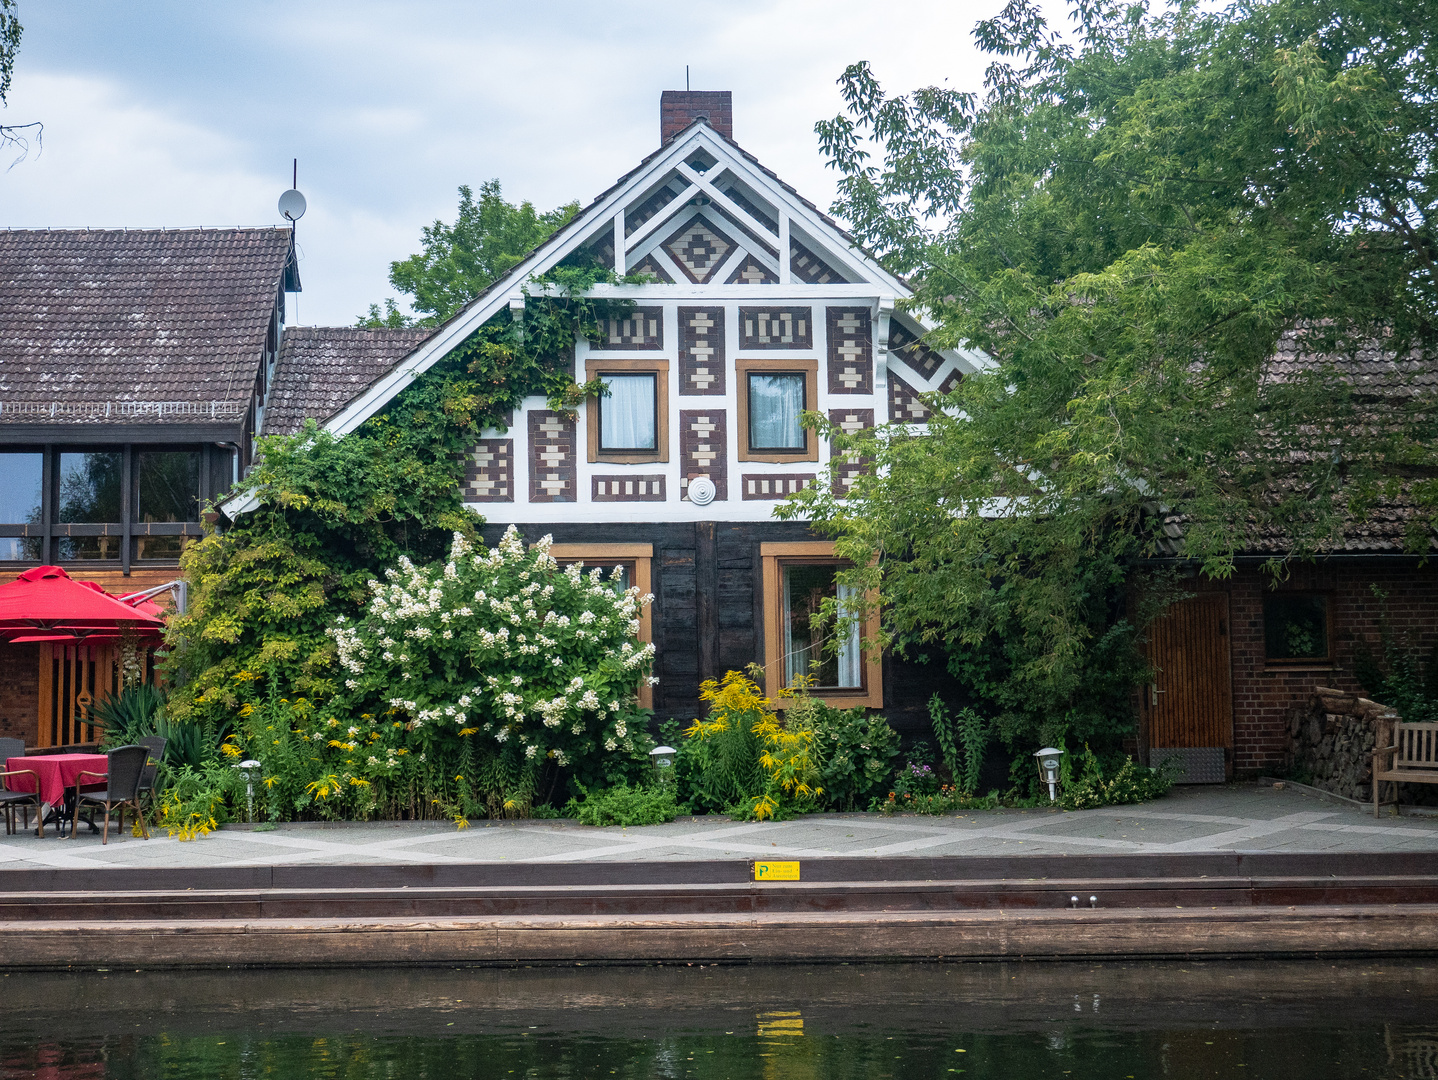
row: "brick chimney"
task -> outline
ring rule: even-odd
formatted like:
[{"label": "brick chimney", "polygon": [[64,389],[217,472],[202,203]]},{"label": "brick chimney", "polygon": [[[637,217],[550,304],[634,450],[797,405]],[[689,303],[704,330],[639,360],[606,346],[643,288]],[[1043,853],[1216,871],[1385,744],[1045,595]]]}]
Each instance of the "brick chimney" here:
[{"label": "brick chimney", "polygon": [[666,90],[661,93],[661,146],[697,119],[703,119],[718,133],[732,140],[732,93],[728,91],[688,91]]}]

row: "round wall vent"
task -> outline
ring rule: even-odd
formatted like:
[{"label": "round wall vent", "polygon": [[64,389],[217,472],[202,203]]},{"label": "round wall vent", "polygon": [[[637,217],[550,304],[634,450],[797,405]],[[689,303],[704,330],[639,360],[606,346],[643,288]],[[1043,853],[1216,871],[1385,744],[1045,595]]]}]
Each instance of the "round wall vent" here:
[{"label": "round wall vent", "polygon": [[700,476],[690,480],[687,486],[687,496],[692,503],[702,506],[710,504],[716,496],[717,492],[713,482],[708,476]]}]

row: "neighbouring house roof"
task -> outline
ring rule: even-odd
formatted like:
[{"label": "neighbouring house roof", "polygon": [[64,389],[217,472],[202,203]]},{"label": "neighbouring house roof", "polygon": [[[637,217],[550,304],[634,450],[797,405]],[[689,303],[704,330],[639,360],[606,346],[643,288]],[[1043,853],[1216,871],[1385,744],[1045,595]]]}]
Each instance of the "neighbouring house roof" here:
[{"label": "neighbouring house roof", "polygon": [[239,421],[247,411],[279,292],[300,288],[289,228],[108,230],[0,230],[0,424]]},{"label": "neighbouring house roof", "polygon": [[290,434],[298,430],[309,417],[322,423],[378,376],[392,367],[434,332],[430,328],[368,329],[326,327],[288,327],[285,331],[265,413],[263,435]]},{"label": "neighbouring house roof", "polygon": [[[1326,354],[1305,342],[1306,332],[1299,328],[1282,334],[1267,367],[1275,380],[1291,379],[1318,368],[1331,368],[1352,386],[1359,413],[1367,424],[1381,425],[1398,423],[1415,402],[1433,401],[1438,392],[1438,355],[1415,349],[1401,355],[1373,340],[1347,355]],[[1398,556],[1408,551],[1408,535],[1422,516],[1416,499],[1411,495],[1411,477],[1393,497],[1375,499],[1362,516],[1348,515],[1336,536],[1320,547],[1319,554],[1327,556],[1385,554]],[[1254,531],[1241,556],[1282,557],[1294,550],[1294,539],[1283,528],[1274,526]],[[1164,516],[1161,555],[1183,557],[1186,515],[1170,513]],[[1429,528],[1428,551],[1438,553],[1438,534]]]}]

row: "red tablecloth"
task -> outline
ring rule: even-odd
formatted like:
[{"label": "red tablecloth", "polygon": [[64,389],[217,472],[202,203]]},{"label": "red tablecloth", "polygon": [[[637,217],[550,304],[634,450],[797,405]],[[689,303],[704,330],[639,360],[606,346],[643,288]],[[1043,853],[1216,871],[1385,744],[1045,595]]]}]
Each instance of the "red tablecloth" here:
[{"label": "red tablecloth", "polygon": [[[83,782],[86,786],[103,784],[108,767],[108,757],[103,754],[59,754],[8,758],[5,771],[28,770],[35,772],[39,778],[41,798],[51,806],[63,803],[65,789],[74,787],[78,776],[83,771],[102,774],[101,778],[86,776]],[[10,791],[30,792],[35,790],[35,780],[27,776],[5,777],[5,785]]]}]

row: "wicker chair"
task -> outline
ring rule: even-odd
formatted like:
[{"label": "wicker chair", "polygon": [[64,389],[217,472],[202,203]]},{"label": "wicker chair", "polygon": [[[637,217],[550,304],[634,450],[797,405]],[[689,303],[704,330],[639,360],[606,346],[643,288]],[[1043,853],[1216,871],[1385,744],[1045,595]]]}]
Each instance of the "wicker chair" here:
[{"label": "wicker chair", "polygon": [[[123,829],[125,805],[133,806],[145,839],[150,838],[140,799],[141,783],[150,752],[148,747],[136,744],[115,748],[107,753],[108,765],[106,775],[83,770],[77,777],[75,814],[71,834],[72,839],[76,834],[82,804],[104,805],[104,833],[102,844],[107,844],[109,819],[112,809],[118,806],[120,810],[119,828]],[[98,791],[84,791],[79,788],[85,775],[106,780],[106,789]]]},{"label": "wicker chair", "polygon": [[[0,771],[0,806],[4,809],[6,824],[6,835],[15,835],[15,823],[14,812],[18,807],[24,811],[23,828],[28,830],[28,814],[31,807],[35,808],[37,813],[37,835],[43,838],[43,822],[38,777],[32,770],[20,770]],[[0,738],[0,770],[4,767],[6,759],[24,756],[25,748],[23,740],[12,738]],[[27,775],[34,781],[35,790],[31,792],[9,791],[5,786],[7,777]]]},{"label": "wicker chair", "polygon": [[141,778],[140,789],[141,795],[147,795],[152,793],[159,764],[163,761],[168,739],[161,736],[155,735],[140,738],[136,740],[136,744],[145,746],[148,751],[148,758]]}]

